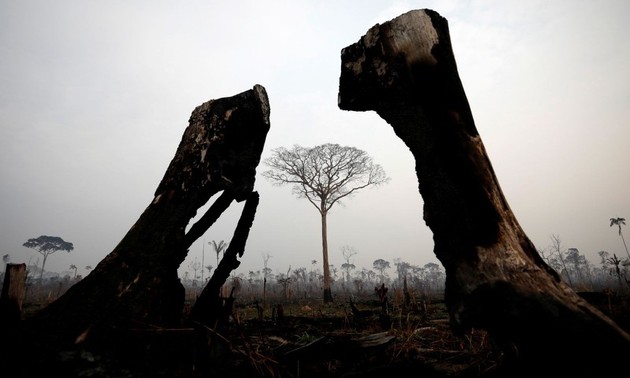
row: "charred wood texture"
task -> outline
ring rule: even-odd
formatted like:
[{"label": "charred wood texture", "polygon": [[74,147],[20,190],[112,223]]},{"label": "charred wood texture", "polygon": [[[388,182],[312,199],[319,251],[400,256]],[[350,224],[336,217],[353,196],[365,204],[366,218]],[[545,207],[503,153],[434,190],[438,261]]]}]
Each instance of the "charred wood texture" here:
[{"label": "charred wood texture", "polygon": [[[186,257],[190,245],[206,231],[232,202],[246,200],[252,196],[256,171],[270,125],[269,118],[270,112],[268,99],[264,87],[257,85],[252,89],[234,96],[209,101],[195,108],[177,150],[149,205],[111,253],[104,258],[88,276],[73,286],[61,297],[34,316],[29,322],[32,327],[55,332],[74,342],[98,335],[107,335],[108,330],[147,326],[163,327],[177,325],[181,321],[184,302],[184,289],[179,280],[177,270]],[[196,215],[198,210],[219,192],[223,192],[199,221],[186,232],[187,225]]]},{"label": "charred wood texture", "polygon": [[344,110],[377,112],[406,144],[415,158],[415,167],[424,204],[424,219],[434,236],[434,252],[446,270],[446,298],[452,330],[458,335],[475,328],[485,328],[507,355],[513,354],[515,366],[535,371],[543,367],[565,373],[571,371],[592,375],[606,368],[602,361],[630,355],[630,336],[610,319],[579,297],[542,259],[513,214],[502,191],[475,124],[458,72],[451,44],[447,20],[434,11],[426,9],[411,11],[382,24],[375,25],[356,43],[342,49],[338,104]]},{"label": "charred wood texture", "polygon": [[7,263],[6,267],[2,289],[0,297],[0,329],[7,327],[15,327],[17,322],[23,318],[23,309],[22,307],[26,293],[26,263],[16,264]]},{"label": "charred wood texture", "polygon": [[229,298],[222,298],[220,294],[221,288],[233,270],[237,269],[240,264],[238,258],[243,256],[247,239],[252,226],[259,200],[259,196],[257,192],[252,192],[244,205],[241,216],[234,232],[232,239],[217,268],[195,303],[191,311],[190,318],[213,328],[226,325],[229,316],[232,310],[231,301],[233,301],[233,291]]}]

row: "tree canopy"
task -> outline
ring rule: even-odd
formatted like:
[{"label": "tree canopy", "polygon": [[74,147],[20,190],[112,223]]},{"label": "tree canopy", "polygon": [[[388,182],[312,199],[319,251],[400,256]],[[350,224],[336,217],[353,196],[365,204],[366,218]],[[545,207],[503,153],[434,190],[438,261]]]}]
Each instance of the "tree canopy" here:
[{"label": "tree canopy", "polygon": [[372,159],[366,152],[356,148],[337,144],[328,143],[312,147],[303,147],[295,144],[291,150],[283,147],[274,149],[271,156],[263,161],[270,169],[261,174],[276,185],[291,184],[294,194],[299,198],[305,198],[317,209],[321,216],[322,226],[323,268],[324,276],[324,302],[332,302],[330,269],[328,262],[328,251],[326,217],[328,212],[334,204],[340,202],[343,198],[348,198],[361,189],[386,183],[389,179],[380,165],[374,163]]},{"label": "tree canopy", "polygon": [[625,218],[619,217],[615,217],[617,218],[610,218],[610,227],[617,226],[618,226],[618,231],[619,235],[622,239],[624,247],[629,259],[630,259],[630,252],[629,252],[622,233],[621,226],[626,224],[625,222]]},{"label": "tree canopy", "polygon": [[43,276],[44,269],[46,261],[49,255],[61,250],[68,252],[68,253],[74,249],[73,243],[64,241],[62,238],[55,236],[50,236],[42,235],[41,237],[28,239],[23,245],[24,247],[36,250],[40,254],[43,256],[43,260],[40,275],[40,281]]},{"label": "tree canopy", "polygon": [[305,198],[318,209],[320,213],[324,214],[336,203],[362,189],[371,186],[375,186],[387,183],[389,179],[381,166],[374,163],[372,158],[366,152],[356,148],[329,143],[311,147],[303,147],[295,144],[291,150],[283,147],[273,149],[271,157],[267,158],[264,162],[270,169],[261,174],[276,185],[293,184],[293,193],[300,198]]},{"label": "tree canopy", "polygon": [[208,243],[214,250],[217,256],[217,267],[219,263],[220,254],[224,252],[227,248],[229,244],[222,240],[218,242],[215,240],[213,240]]}]

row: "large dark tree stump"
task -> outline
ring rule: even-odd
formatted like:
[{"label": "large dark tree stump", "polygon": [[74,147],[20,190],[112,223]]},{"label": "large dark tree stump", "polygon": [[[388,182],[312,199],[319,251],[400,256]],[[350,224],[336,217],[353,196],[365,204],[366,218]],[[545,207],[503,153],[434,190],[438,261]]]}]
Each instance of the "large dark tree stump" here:
[{"label": "large dark tree stump", "polygon": [[[57,341],[81,341],[96,335],[106,336],[111,329],[125,329],[129,327],[164,327],[176,325],[181,321],[184,302],[184,290],[176,271],[187,255],[189,246],[206,231],[233,200],[242,201],[250,197],[253,190],[256,170],[270,125],[269,118],[270,112],[268,99],[264,87],[257,85],[252,89],[234,96],[209,101],[199,106],[193,111],[177,151],[155,193],[155,197],[137,221],[111,253],[103,259],[89,275],[73,286],[61,297],[30,319],[28,326],[61,336]],[[197,212],[213,195],[223,192],[203,217],[186,232],[186,228]]]},{"label": "large dark tree stump", "polygon": [[446,298],[452,328],[458,335],[472,328],[485,328],[506,354],[512,354],[520,371],[539,372],[549,369],[558,373],[572,372],[592,376],[606,370],[613,373],[617,367],[608,363],[630,355],[630,336],[607,317],[584,301],[545,264],[513,214],[502,192],[476,127],[457,69],[451,45],[447,20],[432,10],[414,10],[372,28],[356,43],[342,50],[339,92],[339,108],[346,110],[363,111],[374,110],[393,127],[396,134],[407,144],[415,159],[420,192],[424,201],[424,220],[434,234],[434,252],[446,269]]}]

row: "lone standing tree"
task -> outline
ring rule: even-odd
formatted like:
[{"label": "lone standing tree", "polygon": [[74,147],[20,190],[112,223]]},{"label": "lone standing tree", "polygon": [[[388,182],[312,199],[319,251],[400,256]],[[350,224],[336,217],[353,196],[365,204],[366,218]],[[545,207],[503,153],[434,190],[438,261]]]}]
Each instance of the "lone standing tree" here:
[{"label": "lone standing tree", "polygon": [[610,227],[614,226],[614,225],[618,226],[619,234],[622,239],[625,249],[629,259],[630,259],[630,254],[628,251],[627,244],[626,246],[625,240],[622,233],[621,226],[626,224],[625,223],[625,218],[618,217],[616,218],[610,218]]},{"label": "lone standing tree", "polygon": [[374,163],[372,159],[366,152],[356,148],[329,143],[309,148],[296,145],[290,150],[282,147],[272,150],[272,156],[263,161],[271,169],[261,174],[276,185],[293,184],[293,193],[300,198],[305,198],[316,207],[321,216],[324,283],[324,302],[328,303],[333,301],[331,290],[331,279],[328,258],[327,225],[327,215],[332,206],[361,189],[386,183],[389,179],[380,165]]},{"label": "lone standing tree", "polygon": [[65,241],[61,238],[56,236],[49,236],[43,235],[37,238],[32,238],[23,244],[24,247],[36,250],[40,254],[43,256],[42,266],[39,279],[41,283],[45,266],[48,256],[60,250],[67,251],[68,253],[74,249],[73,244]]}]

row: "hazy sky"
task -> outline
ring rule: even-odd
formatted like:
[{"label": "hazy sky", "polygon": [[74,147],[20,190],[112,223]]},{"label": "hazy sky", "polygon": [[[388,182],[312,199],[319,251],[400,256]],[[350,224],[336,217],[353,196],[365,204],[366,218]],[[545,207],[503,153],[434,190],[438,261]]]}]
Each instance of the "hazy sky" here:
[{"label": "hazy sky", "polygon": [[[341,49],[356,42],[371,27],[413,9],[430,8],[447,18],[458,69],[481,136],[504,193],[519,222],[538,249],[548,249],[551,235],[559,235],[564,248],[576,248],[596,264],[598,250],[626,256],[616,228],[609,227],[610,217],[630,217],[630,39],[628,35],[629,1],[325,1],[56,1],[0,0],[0,255],[9,254],[13,263],[37,261],[39,254],[22,246],[27,239],[45,235],[59,236],[75,244],[72,253],[58,252],[48,259],[45,270],[64,271],[73,263],[83,275],[85,265],[94,266],[110,253],[146,208],[176,151],[193,108],[208,100],[235,95],[259,84],[267,88],[271,109],[271,123],[263,158],[275,147],[310,146],[331,142],[361,148],[381,164],[392,180],[385,186],[361,192],[341,206],[333,207],[328,217],[330,262],[339,267],[343,262],[341,247],[350,245],[358,252],[353,261],[359,267],[371,268],[374,259],[403,260],[418,266],[435,261],[431,232],[422,220],[422,206],[411,154],[386,123],[375,114],[340,111],[337,105]],[[321,262],[320,217],[313,205],[292,195],[290,187],[275,187],[259,175],[255,187],[262,197],[238,273],[261,269],[264,253],[272,256],[268,264],[276,273]],[[205,240],[205,264],[216,265],[216,256],[207,243],[212,239],[230,241],[241,205],[233,206],[191,249],[179,272],[201,257]]]}]

